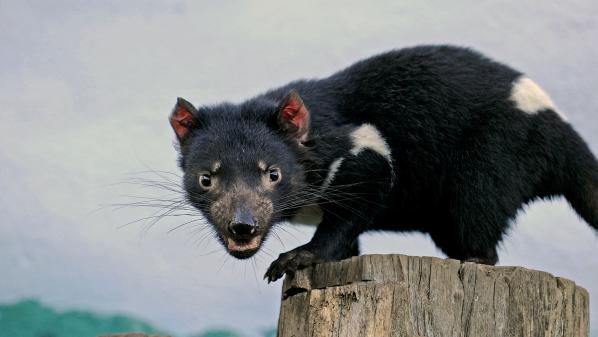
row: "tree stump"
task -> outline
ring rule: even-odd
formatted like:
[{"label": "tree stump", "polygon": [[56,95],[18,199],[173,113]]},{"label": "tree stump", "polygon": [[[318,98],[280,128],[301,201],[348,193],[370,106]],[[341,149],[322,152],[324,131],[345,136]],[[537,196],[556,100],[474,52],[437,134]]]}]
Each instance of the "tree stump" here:
[{"label": "tree stump", "polygon": [[557,277],[545,272],[516,267],[489,266],[449,259],[395,255],[367,255],[336,262],[324,263],[297,272],[293,278],[286,278],[283,285],[283,296],[278,325],[278,337],[293,337],[360,336],[457,337],[511,336],[516,337],[538,336],[587,337],[589,333],[589,296],[587,291],[570,280]]}]

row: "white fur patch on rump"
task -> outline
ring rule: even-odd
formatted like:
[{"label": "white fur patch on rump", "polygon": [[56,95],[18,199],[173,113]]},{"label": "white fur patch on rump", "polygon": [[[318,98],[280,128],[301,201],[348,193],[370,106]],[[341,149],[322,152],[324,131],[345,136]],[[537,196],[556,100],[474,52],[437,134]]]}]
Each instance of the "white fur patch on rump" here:
[{"label": "white fur patch on rump", "polygon": [[392,162],[391,151],[386,141],[376,127],[368,123],[364,123],[350,134],[353,142],[353,147],[350,152],[354,155],[358,155],[363,149],[368,149],[374,151],[383,156],[390,162]]},{"label": "white fur patch on rump", "polygon": [[558,110],[553,102],[546,92],[537,84],[529,78],[525,76],[520,76],[513,84],[511,92],[510,100],[515,103],[517,108],[522,111],[529,114],[535,114],[542,110],[549,109],[557,113],[562,118],[566,121],[566,117]]}]

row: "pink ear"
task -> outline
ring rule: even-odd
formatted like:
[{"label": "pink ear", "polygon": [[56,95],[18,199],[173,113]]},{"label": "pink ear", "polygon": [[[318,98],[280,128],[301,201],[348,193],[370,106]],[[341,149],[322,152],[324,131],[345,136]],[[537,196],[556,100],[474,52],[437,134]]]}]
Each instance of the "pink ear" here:
[{"label": "pink ear", "polygon": [[310,121],[309,112],[299,94],[295,90],[291,90],[283,100],[280,109],[278,119],[279,126],[288,133],[288,135],[300,141],[306,140],[309,127],[309,119]]},{"label": "pink ear", "polygon": [[192,128],[197,126],[198,122],[196,117],[197,111],[192,104],[182,98],[179,97],[175,106],[170,116],[170,123],[177,136],[178,140],[182,143]]}]

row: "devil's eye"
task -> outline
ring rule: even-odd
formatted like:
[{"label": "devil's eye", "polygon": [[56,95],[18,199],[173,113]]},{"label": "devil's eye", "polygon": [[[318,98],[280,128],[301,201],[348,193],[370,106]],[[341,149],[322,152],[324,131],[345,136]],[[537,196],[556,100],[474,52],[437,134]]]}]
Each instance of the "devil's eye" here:
[{"label": "devil's eye", "polygon": [[211,187],[212,181],[211,183],[211,178],[209,174],[201,174],[199,178],[199,182],[202,187],[207,188]]},{"label": "devil's eye", "polygon": [[269,178],[271,182],[275,182],[279,180],[280,178],[280,169],[276,168],[271,168],[269,171]]}]

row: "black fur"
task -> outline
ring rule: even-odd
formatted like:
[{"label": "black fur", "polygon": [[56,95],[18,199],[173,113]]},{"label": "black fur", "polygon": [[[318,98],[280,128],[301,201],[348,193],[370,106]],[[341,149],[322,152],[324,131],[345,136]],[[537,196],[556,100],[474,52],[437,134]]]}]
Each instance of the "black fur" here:
[{"label": "black fur", "polygon": [[[266,272],[267,280],[276,280],[284,274],[320,261],[341,259],[358,254],[357,237],[366,230],[417,231],[429,233],[437,246],[451,258],[494,264],[498,261],[496,248],[519,209],[533,199],[564,195],[578,213],[592,226],[598,229],[598,163],[583,140],[555,111],[548,109],[532,114],[520,111],[509,98],[514,82],[523,74],[468,49],[448,46],[422,46],[388,52],[359,62],[327,78],[316,80],[300,80],[258,96],[238,105],[226,104],[200,108],[194,113],[199,122],[181,142],[181,166],[185,173],[185,185],[191,200],[211,220],[209,205],[215,199],[197,188],[197,171],[211,160],[221,160],[232,177],[247,177],[258,159],[282,166],[283,179],[271,193],[274,210],[270,221],[262,232],[265,237],[272,223],[288,220],[302,206],[316,202],[324,211],[323,220],[309,243],[281,255]],[[283,100],[292,89],[299,94],[309,112],[310,123],[307,138],[300,141],[288,135],[277,122]],[[353,144],[348,134],[364,123],[373,124],[386,140],[392,152],[392,163],[378,152],[367,149],[356,155],[349,154]],[[332,163],[340,157],[344,158],[330,187],[324,191],[320,189]]]}]

